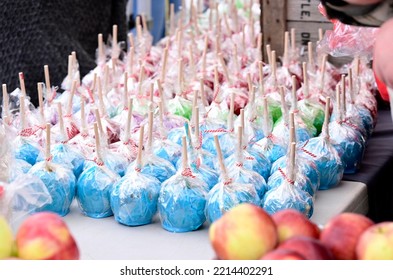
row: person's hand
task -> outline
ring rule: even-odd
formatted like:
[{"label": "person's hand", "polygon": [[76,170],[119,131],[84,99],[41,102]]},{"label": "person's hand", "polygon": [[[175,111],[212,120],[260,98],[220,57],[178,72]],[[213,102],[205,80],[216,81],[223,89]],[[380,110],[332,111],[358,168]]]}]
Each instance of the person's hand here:
[{"label": "person's hand", "polygon": [[391,19],[384,23],[380,28],[377,35],[375,44],[374,49],[374,56],[373,65],[376,76],[389,88],[393,88],[393,19]]}]

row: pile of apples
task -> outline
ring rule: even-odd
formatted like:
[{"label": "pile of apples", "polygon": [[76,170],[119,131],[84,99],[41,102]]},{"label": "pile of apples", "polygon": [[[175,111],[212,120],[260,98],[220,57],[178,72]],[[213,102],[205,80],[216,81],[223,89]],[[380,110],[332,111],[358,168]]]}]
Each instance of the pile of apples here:
[{"label": "pile of apples", "polygon": [[209,229],[209,238],[218,259],[223,260],[356,260],[393,260],[393,222],[385,222],[375,223],[364,215],[353,213],[342,213],[332,218],[321,228],[295,209],[286,209],[270,215],[262,208],[251,204],[244,203],[233,208],[212,224]]},{"label": "pile of apples", "polygon": [[28,216],[22,223],[14,236],[11,228],[4,217],[0,216],[0,259],[15,259],[38,260],[78,260],[80,255],[78,247],[73,237],[61,216],[57,214],[49,212],[40,212]]}]

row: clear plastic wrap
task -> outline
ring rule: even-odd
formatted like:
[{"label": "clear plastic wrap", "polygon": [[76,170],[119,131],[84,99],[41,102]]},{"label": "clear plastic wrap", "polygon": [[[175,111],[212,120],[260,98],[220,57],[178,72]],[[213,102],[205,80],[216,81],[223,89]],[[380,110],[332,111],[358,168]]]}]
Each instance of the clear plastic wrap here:
[{"label": "clear plastic wrap", "polygon": [[[176,173],[176,170],[172,163],[164,159],[157,156],[148,150],[143,157],[142,161],[141,173],[152,176],[156,178],[162,183],[171,177]],[[135,161],[129,165],[126,173],[133,172],[136,166],[136,161]]]},{"label": "clear plastic wrap", "polygon": [[359,131],[354,128],[354,125],[349,123],[343,122],[332,121],[329,125],[330,140],[333,146],[337,151],[341,159],[344,166],[344,174],[353,174],[357,172],[360,166],[364,153],[366,147],[366,143],[364,138]]},{"label": "clear plastic wrap", "polygon": [[155,141],[153,141],[153,153],[157,156],[166,160],[170,162],[175,166],[179,159],[181,155],[181,146],[178,144],[168,139],[155,139]]},{"label": "clear plastic wrap", "polygon": [[10,140],[8,134],[7,136],[6,128],[4,124],[2,119],[0,119],[0,181],[7,182],[9,181],[10,177],[10,172],[12,172],[12,168],[10,168],[10,163],[12,156],[10,145]]},{"label": "clear plastic wrap", "polygon": [[[77,180],[82,171],[84,164],[85,158],[81,152],[72,146],[66,143],[59,143],[51,146],[52,161],[53,163],[66,166],[72,170]],[[37,158],[37,162],[46,160],[43,153],[39,153],[41,154]]]},{"label": "clear plastic wrap", "polygon": [[[103,152],[101,152],[103,164],[121,177],[125,174],[129,164],[128,163],[127,159],[123,157],[117,153],[112,151],[108,149],[103,149]],[[84,166],[84,171],[92,166],[96,165],[96,158],[92,159],[86,159]]]},{"label": "clear plastic wrap", "polygon": [[304,143],[301,149],[303,156],[310,159],[314,161],[320,174],[320,185],[319,189],[322,190],[329,189],[338,185],[343,177],[344,170],[344,166],[342,161],[338,153],[331,143],[328,138],[321,134],[321,136],[315,137]]},{"label": "clear plastic wrap", "polygon": [[309,218],[312,216],[314,208],[314,202],[312,196],[308,193],[304,191],[295,188],[293,184],[285,180],[282,183],[282,184],[270,190],[266,193],[262,203],[263,207],[269,214],[273,214],[282,210],[290,208],[295,209],[299,211]]},{"label": "clear plastic wrap", "polygon": [[173,99],[169,100],[167,105],[169,113],[183,117],[189,120],[191,119],[192,111],[192,102],[186,99],[185,99],[178,95],[176,95]]},{"label": "clear plastic wrap", "polygon": [[252,170],[245,169],[243,166],[243,163],[238,162],[235,166],[228,170],[228,176],[233,179],[233,182],[241,184],[251,184],[255,189],[257,193],[259,198],[262,199],[264,196],[267,190],[267,186],[266,181],[263,176],[256,172]]},{"label": "clear plastic wrap", "polygon": [[13,228],[16,228],[20,222],[30,214],[37,212],[46,205],[50,205],[52,202],[52,197],[47,188],[40,178],[30,174],[25,174],[19,176],[16,180],[9,184],[4,183],[0,183],[0,215],[5,217],[9,222]]},{"label": "clear plastic wrap", "polygon": [[129,226],[137,226],[151,223],[152,220],[157,211],[157,205],[159,192],[161,188],[161,183],[155,178],[137,171],[129,173],[114,184],[110,196],[110,202],[113,214],[117,222]]},{"label": "clear plastic wrap", "polygon": [[235,183],[230,180],[227,181],[221,181],[217,184],[210,190],[208,194],[206,207],[205,211],[207,220],[210,223],[212,223],[221,217],[227,212],[234,207],[242,203],[250,203],[255,205],[260,206],[261,202],[257,192],[254,186],[250,184],[245,184]]},{"label": "clear plastic wrap", "polygon": [[25,161],[20,159],[12,159],[9,170],[9,177],[8,181],[11,182],[15,181],[17,179],[24,174],[29,173],[27,172],[31,169],[32,165]]},{"label": "clear plastic wrap", "polygon": [[[301,190],[307,193],[311,196],[313,197],[318,189],[319,185],[315,184],[304,174],[300,172],[298,168],[296,168],[295,173],[295,181],[294,179],[293,187],[298,190]],[[272,173],[267,182],[267,188],[268,192],[269,190],[277,188],[281,186],[286,179],[287,181],[287,175],[288,169],[285,167],[282,168],[280,166],[276,171]]]},{"label": "clear plastic wrap", "polygon": [[[309,179],[311,184],[314,191],[314,192],[318,190],[320,185],[320,174],[314,161],[308,158],[302,157],[302,153],[300,153],[296,151],[295,165],[296,165],[297,172],[304,175],[305,177]],[[282,157],[275,161],[272,165],[271,172],[271,176],[276,173],[279,169],[279,168],[283,169],[286,167],[287,163],[288,155]],[[270,177],[269,180],[271,179]]]},{"label": "clear plastic wrap", "polygon": [[260,140],[252,146],[254,150],[255,150],[262,154],[273,164],[276,160],[285,155],[287,149],[283,143],[280,143],[279,139],[272,134],[271,134],[266,137]]},{"label": "clear plastic wrap", "polygon": [[[250,149],[243,147],[242,154],[243,162],[243,166],[245,169],[252,170],[259,174],[267,181],[270,175],[271,163],[264,155]],[[238,162],[238,156],[234,153],[225,159],[225,165],[230,169],[235,168]]]},{"label": "clear plastic wrap", "polygon": [[[18,135],[15,139],[12,144],[13,146],[13,151],[15,158],[24,160],[28,162],[29,164],[34,165],[39,154],[41,150],[38,144],[33,139],[29,137],[30,133],[30,129],[26,129],[21,131],[20,135]],[[25,135],[27,136],[22,136]]]},{"label": "clear plastic wrap", "polygon": [[101,162],[94,163],[84,170],[81,174],[76,185],[76,197],[79,207],[84,215],[94,218],[103,218],[113,215],[110,202],[110,194],[116,181],[120,180],[120,176],[111,170],[111,169]]},{"label": "clear plastic wrap", "polygon": [[208,185],[203,181],[191,173],[191,170],[187,170],[180,171],[162,184],[158,202],[158,209],[162,227],[171,232],[186,232],[196,230],[201,227],[206,220],[206,217],[204,211],[206,204],[206,198],[208,191]]},{"label": "clear plastic wrap", "polygon": [[[75,196],[76,190],[76,180],[72,170],[64,166],[55,164],[50,162],[43,161],[37,163],[29,170],[28,174],[34,175],[41,179],[47,188],[52,198],[52,202],[43,206],[36,211],[38,212],[47,211],[51,211],[57,213],[63,217],[69,213],[71,204]],[[50,167],[47,169],[48,165]]]}]

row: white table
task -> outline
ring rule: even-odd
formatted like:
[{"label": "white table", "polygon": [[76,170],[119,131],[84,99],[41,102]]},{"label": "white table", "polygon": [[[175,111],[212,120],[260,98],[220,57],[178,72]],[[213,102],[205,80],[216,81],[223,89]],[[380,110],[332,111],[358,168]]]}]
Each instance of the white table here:
[{"label": "white table", "polygon": [[[208,236],[208,225],[196,231],[185,233],[172,233],[162,229],[157,215],[152,224],[136,227],[128,227],[117,223],[113,217],[101,219],[95,219],[83,216],[77,205],[73,204],[71,212],[64,218],[77,242],[81,252],[81,259],[104,260],[161,260],[170,259],[175,260],[212,259],[214,255]],[[318,192],[316,197],[314,214],[311,219],[318,224],[322,225],[335,215],[342,212],[354,212],[366,214],[368,209],[366,184],[355,182],[342,181],[339,186],[333,189]]]}]

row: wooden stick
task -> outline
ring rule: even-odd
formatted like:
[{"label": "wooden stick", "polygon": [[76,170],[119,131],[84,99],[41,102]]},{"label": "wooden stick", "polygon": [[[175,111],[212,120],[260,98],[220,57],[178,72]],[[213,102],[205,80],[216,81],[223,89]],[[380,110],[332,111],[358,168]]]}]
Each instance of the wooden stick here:
[{"label": "wooden stick", "polygon": [[288,178],[290,182],[294,182],[296,178],[295,177],[295,160],[296,148],[296,144],[295,142],[291,142],[290,145],[290,155],[289,153],[290,158],[288,172]]},{"label": "wooden stick", "polygon": [[269,65],[272,66],[272,59],[271,55],[272,53],[270,44],[267,44],[266,47],[266,51],[268,62]]},{"label": "wooden stick", "polygon": [[295,115],[293,110],[291,110],[291,112],[289,114],[289,143],[294,142],[296,142],[295,123]]},{"label": "wooden stick", "polygon": [[106,115],[106,111],[103,98],[103,94],[102,89],[101,80],[102,79],[98,78],[98,92],[99,104],[100,114],[102,115]]},{"label": "wooden stick", "polygon": [[228,20],[227,14],[226,11],[223,15],[224,19],[224,23],[226,28],[226,32],[230,37],[232,34],[232,33]]},{"label": "wooden stick", "polygon": [[128,105],[127,120],[125,134],[125,142],[127,142],[130,138],[130,133],[132,125],[132,121],[133,105],[133,99],[131,98],[129,99],[128,100]]},{"label": "wooden stick", "polygon": [[68,101],[67,114],[67,115],[71,115],[72,114],[73,102],[73,98],[75,94],[77,85],[77,81],[75,79],[72,83],[72,85]]},{"label": "wooden stick", "polygon": [[3,113],[4,119],[6,119],[8,124],[9,112],[9,98],[7,89],[7,85],[6,84],[2,84],[2,88],[3,104]]},{"label": "wooden stick", "polygon": [[264,96],[265,94],[264,85],[263,76],[264,78],[263,69],[263,62],[261,61],[258,62],[259,78],[259,91],[261,96]]},{"label": "wooden stick", "polygon": [[243,133],[245,129],[245,120],[244,109],[240,109],[240,116],[239,114],[240,120],[240,125],[243,129]]},{"label": "wooden stick", "polygon": [[69,55],[68,58],[68,84],[70,90],[72,86],[73,76],[73,59],[72,55]]},{"label": "wooden stick", "polygon": [[319,37],[319,41],[321,41],[323,38],[323,30],[324,29],[320,28],[318,30]]},{"label": "wooden stick", "polygon": [[260,61],[264,60],[263,59],[262,52],[262,43],[263,37],[262,33],[259,33],[257,39],[257,44],[256,48],[258,52],[257,60],[258,59]]},{"label": "wooden stick", "polygon": [[128,66],[128,70],[130,74],[130,75],[134,74],[134,67],[135,53],[135,49],[133,46],[129,48],[129,55]]},{"label": "wooden stick", "polygon": [[297,80],[295,75],[292,75],[292,92],[291,90],[292,94],[292,110],[297,110],[297,97],[296,86]]},{"label": "wooden stick", "polygon": [[39,105],[39,110],[42,122],[45,122],[44,106],[43,101],[43,83],[39,82],[38,84],[37,82],[38,99]]},{"label": "wooden stick", "polygon": [[192,106],[193,108],[199,105],[198,104],[199,91],[197,90],[192,91],[194,92],[193,99],[193,104]]},{"label": "wooden stick", "polygon": [[277,86],[277,70],[276,57],[276,53],[277,52],[273,51],[271,53],[272,62],[271,67],[272,65],[271,69],[272,67],[272,73],[274,81],[275,86]]},{"label": "wooden stick", "polygon": [[157,79],[157,87],[159,92],[160,98],[160,102],[161,100],[163,108],[164,110],[163,112],[165,115],[166,111],[166,99],[160,79]]},{"label": "wooden stick", "polygon": [[288,66],[289,62],[288,63],[289,51],[289,32],[287,31],[285,31],[284,36],[284,47],[283,62],[284,66]]},{"label": "wooden stick", "polygon": [[103,35],[104,34],[100,33],[98,35],[98,62],[101,63],[105,63],[105,55],[104,48]]},{"label": "wooden stick", "polygon": [[86,120],[85,109],[85,101],[84,97],[81,97],[81,111],[80,109],[81,117],[81,123],[82,131],[85,132],[86,132],[87,128]]},{"label": "wooden stick", "polygon": [[296,50],[296,41],[295,28],[291,28],[291,49],[294,54]]},{"label": "wooden stick", "polygon": [[248,89],[248,93],[250,102],[252,105],[254,101],[254,97],[253,92],[254,94],[253,87],[253,82],[252,84],[251,74],[249,73],[247,73],[247,77]]},{"label": "wooden stick", "polygon": [[242,156],[243,146],[243,133],[244,127],[240,126],[238,126],[238,134],[237,132],[238,140],[237,138],[238,143],[237,152],[239,157],[238,160],[242,162],[243,160]]},{"label": "wooden stick", "polygon": [[238,58],[238,48],[236,42],[234,45],[234,57],[233,57],[235,64],[235,69],[236,73],[240,73],[240,68]]},{"label": "wooden stick", "polygon": [[90,89],[93,95],[94,95],[95,91],[96,91],[97,81],[97,73],[94,73],[93,76],[93,80],[92,84],[91,89]]},{"label": "wooden stick", "polygon": [[207,100],[206,99],[206,94],[204,88],[204,82],[201,78],[200,83],[200,89],[201,99],[204,106],[207,107],[209,105]]},{"label": "wooden stick", "polygon": [[125,106],[127,106],[128,98],[128,72],[124,72],[124,82],[123,82],[124,84],[123,99],[124,108],[128,108]]},{"label": "wooden stick", "polygon": [[49,69],[48,65],[44,65],[44,69],[45,83],[47,93],[46,94],[47,97],[46,98],[47,100],[51,100],[51,85],[50,80]]},{"label": "wooden stick", "polygon": [[129,32],[131,33],[128,33],[129,46],[130,48],[134,48],[135,50],[135,46],[134,37],[133,33]]},{"label": "wooden stick", "polygon": [[21,92],[24,97],[26,97],[26,89],[25,85],[24,76],[23,72],[19,72],[19,80],[21,88]]},{"label": "wooden stick", "polygon": [[215,149],[216,147],[218,159],[222,174],[225,181],[229,180],[228,179],[228,175],[227,170],[225,166],[222,151],[220,145],[219,140],[217,135],[214,135]]},{"label": "wooden stick", "polygon": [[149,150],[152,149],[152,145],[153,131],[153,112],[150,110],[148,113],[148,125],[149,123],[148,132],[148,148]]},{"label": "wooden stick", "polygon": [[185,136],[182,136],[182,164],[183,170],[187,169],[189,165],[188,162],[187,144],[186,138]]},{"label": "wooden stick", "polygon": [[310,69],[313,73],[315,69],[314,57],[313,50],[313,44],[312,42],[308,42],[308,61],[310,68]]},{"label": "wooden stick", "polygon": [[302,64],[303,78],[303,89],[304,97],[306,100],[309,96],[309,82],[307,68],[307,62],[303,62]]},{"label": "wooden stick", "polygon": [[98,108],[95,108],[94,111],[96,119],[96,123],[98,124],[98,128],[101,135],[105,135],[101,119],[100,113]]},{"label": "wooden stick", "polygon": [[330,120],[330,97],[327,97],[326,100],[325,109],[325,113],[323,127],[323,133],[325,137],[329,138],[329,130],[328,128]]},{"label": "wooden stick", "polygon": [[171,3],[170,6],[170,25],[169,30],[170,36],[173,36],[175,31],[175,8],[174,3]]},{"label": "wooden stick", "polygon": [[57,104],[59,123],[59,125],[60,133],[63,139],[67,139],[68,141],[67,133],[66,135],[65,129],[63,115],[62,105],[59,101]]},{"label": "wooden stick", "polygon": [[144,125],[143,125],[140,127],[139,134],[138,151],[136,161],[136,165],[138,168],[138,169],[142,167],[142,157],[143,151],[144,133]]},{"label": "wooden stick", "polygon": [[164,83],[165,81],[166,73],[166,69],[167,65],[168,55],[169,49],[167,48],[165,48],[164,51],[163,61],[161,73],[161,79]]},{"label": "wooden stick", "polygon": [[104,67],[104,80],[102,89],[103,93],[106,97],[106,95],[109,91],[109,66],[106,64]]},{"label": "wooden stick", "polygon": [[50,165],[49,163],[51,160],[51,126],[48,122],[46,125],[46,141],[45,158],[46,156],[45,163],[45,167],[47,171],[51,171]]},{"label": "wooden stick", "polygon": [[224,75],[229,84],[231,84],[231,80],[230,78],[228,69],[223,57],[222,53],[218,54],[221,65],[222,66],[224,71]]},{"label": "wooden stick", "polygon": [[142,31],[141,22],[141,18],[142,17],[138,16],[136,18],[136,24],[137,34],[138,44],[141,44],[142,40]]},{"label": "wooden stick", "polygon": [[25,102],[25,95],[21,94],[19,102],[20,102],[20,114],[21,126],[21,130],[25,129],[26,127],[26,119]]},{"label": "wooden stick", "polygon": [[97,122],[94,122],[94,130],[95,140],[96,148],[95,150],[98,161],[102,162],[101,149],[100,139],[100,135],[98,126]]}]

